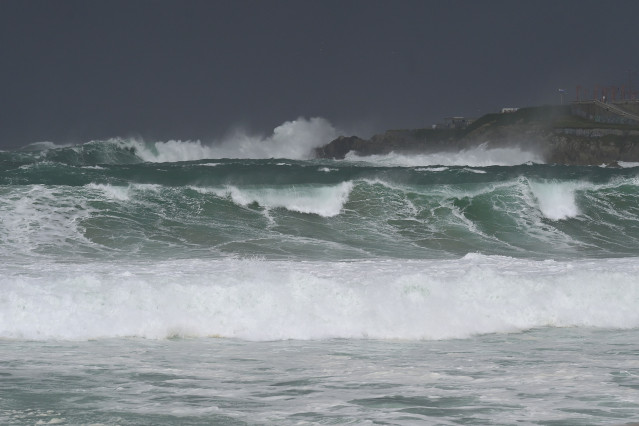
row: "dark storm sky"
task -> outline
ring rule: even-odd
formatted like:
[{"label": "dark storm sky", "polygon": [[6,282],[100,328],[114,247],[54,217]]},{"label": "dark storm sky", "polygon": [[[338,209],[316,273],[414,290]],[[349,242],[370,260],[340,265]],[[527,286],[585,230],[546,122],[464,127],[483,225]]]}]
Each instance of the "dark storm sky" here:
[{"label": "dark storm sky", "polygon": [[630,76],[639,90],[639,1],[516,1],[378,1],[374,0],[222,1],[107,0],[58,1],[0,0],[0,147],[13,147],[44,140],[63,143],[117,136],[135,136],[163,140],[173,138],[212,141],[239,126],[264,135],[283,122],[301,117],[322,116],[339,128],[369,133],[390,128],[425,127],[449,115],[477,116],[504,107],[559,103],[558,88],[567,89],[569,100],[574,98],[576,85],[627,85]]}]

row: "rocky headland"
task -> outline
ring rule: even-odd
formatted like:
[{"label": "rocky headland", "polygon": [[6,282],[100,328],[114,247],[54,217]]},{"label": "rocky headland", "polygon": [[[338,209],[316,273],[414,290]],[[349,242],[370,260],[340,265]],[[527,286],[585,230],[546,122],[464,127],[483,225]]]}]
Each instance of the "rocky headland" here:
[{"label": "rocky headland", "polygon": [[390,130],[365,140],[356,136],[342,136],[315,150],[315,155],[320,158],[343,159],[350,152],[363,156],[385,154],[393,152],[406,154],[417,153],[456,152],[483,145],[486,149],[514,147],[540,155],[547,164],[588,165],[614,164],[619,161],[639,163],[639,102],[629,102],[623,105],[610,105],[597,101],[591,101],[562,106],[549,106],[522,108],[514,112],[487,114],[463,128],[432,128],[405,130]]}]

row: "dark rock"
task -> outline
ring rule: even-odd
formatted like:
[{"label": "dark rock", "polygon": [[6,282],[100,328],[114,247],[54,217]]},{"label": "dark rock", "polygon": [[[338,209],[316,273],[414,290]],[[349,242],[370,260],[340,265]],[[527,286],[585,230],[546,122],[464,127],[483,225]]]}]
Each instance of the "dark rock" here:
[{"label": "dark rock", "polygon": [[356,136],[344,137],[346,136],[341,136],[328,144],[315,149],[315,155],[320,158],[344,159],[347,153],[354,151],[366,150],[367,146],[371,143]]},{"label": "dark rock", "polygon": [[547,163],[575,165],[590,165],[613,164],[619,161],[639,162],[639,127],[601,125],[570,115],[567,109],[562,107],[539,107],[522,109],[512,114],[487,114],[465,129],[431,129],[391,130],[367,140],[355,136],[347,137],[340,137],[326,145],[315,150],[316,157],[342,159],[351,151],[363,156],[394,152],[407,154],[414,153],[452,152],[484,145],[487,149],[509,147],[517,147],[523,150],[539,153]]}]

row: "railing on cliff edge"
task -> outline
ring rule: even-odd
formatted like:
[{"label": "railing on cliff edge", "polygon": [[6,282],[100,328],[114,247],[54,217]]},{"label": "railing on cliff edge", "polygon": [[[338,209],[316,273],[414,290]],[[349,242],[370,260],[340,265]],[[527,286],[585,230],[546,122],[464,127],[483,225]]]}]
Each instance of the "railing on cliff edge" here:
[{"label": "railing on cliff edge", "polygon": [[639,122],[639,115],[634,114],[624,110],[620,108],[613,104],[605,103],[599,100],[595,100],[589,101],[602,108],[617,115]]}]

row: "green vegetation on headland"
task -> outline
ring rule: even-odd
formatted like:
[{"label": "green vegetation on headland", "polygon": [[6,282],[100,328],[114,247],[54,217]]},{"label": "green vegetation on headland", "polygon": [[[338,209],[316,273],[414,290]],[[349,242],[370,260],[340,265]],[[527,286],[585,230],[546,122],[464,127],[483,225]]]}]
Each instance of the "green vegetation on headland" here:
[{"label": "green vegetation on headland", "polygon": [[522,108],[514,112],[486,114],[463,128],[429,128],[402,130],[390,130],[366,140],[356,136],[346,137],[342,136],[315,151],[319,158],[344,158],[351,150],[361,156],[391,153],[410,153],[449,152],[464,150],[483,145],[486,149],[512,147],[540,154],[546,163],[593,165],[610,164],[620,161],[639,162],[639,116],[634,115],[639,105],[608,105],[595,101],[571,105],[532,107]]}]

